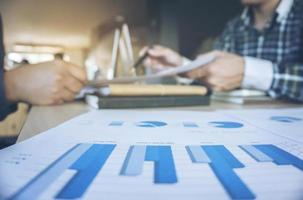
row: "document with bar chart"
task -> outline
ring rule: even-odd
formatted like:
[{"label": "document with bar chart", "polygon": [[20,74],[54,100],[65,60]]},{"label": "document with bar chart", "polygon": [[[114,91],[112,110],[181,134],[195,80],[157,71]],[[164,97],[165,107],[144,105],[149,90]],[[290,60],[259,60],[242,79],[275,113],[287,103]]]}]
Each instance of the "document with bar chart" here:
[{"label": "document with bar chart", "polygon": [[129,199],[133,200],[176,199],[273,199],[298,200],[303,198],[303,109],[290,109],[268,110],[234,110],[205,112],[199,111],[145,111],[111,110],[92,111],[75,118],[23,142],[12,146],[0,151],[0,199],[16,200],[53,199],[93,199],[104,200]]}]

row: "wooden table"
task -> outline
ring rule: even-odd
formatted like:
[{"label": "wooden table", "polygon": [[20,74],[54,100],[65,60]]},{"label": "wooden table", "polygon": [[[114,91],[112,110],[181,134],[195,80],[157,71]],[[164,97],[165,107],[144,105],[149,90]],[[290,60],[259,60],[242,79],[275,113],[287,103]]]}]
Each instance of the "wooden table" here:
[{"label": "wooden table", "polygon": [[[83,102],[74,102],[66,104],[57,106],[48,106],[42,107],[36,106],[32,107],[32,108],[22,129],[18,138],[17,142],[20,142],[24,140],[34,136],[40,133],[56,126],[72,118],[89,111],[91,108]],[[299,104],[292,104],[283,102],[275,101],[271,101],[269,102],[260,104],[256,104],[242,105],[226,103],[218,102],[212,102],[210,106],[183,107],[148,109],[139,109],[142,110],[186,110],[193,111],[202,110],[200,111],[206,110],[210,111],[220,109],[239,109],[272,108],[280,108],[299,107],[303,106]]]}]

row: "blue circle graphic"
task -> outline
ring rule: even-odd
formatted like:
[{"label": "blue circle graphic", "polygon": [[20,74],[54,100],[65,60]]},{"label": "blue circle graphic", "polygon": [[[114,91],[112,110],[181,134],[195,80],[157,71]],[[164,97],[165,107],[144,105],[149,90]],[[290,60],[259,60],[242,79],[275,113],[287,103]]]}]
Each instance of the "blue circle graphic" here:
[{"label": "blue circle graphic", "polygon": [[227,121],[212,121],[214,122],[210,122],[208,123],[217,128],[240,128],[244,126],[242,123]]},{"label": "blue circle graphic", "polygon": [[136,126],[141,127],[149,128],[162,127],[167,125],[167,123],[158,121],[142,121],[137,123],[136,122]]},{"label": "blue circle graphic", "polygon": [[282,122],[287,123],[291,123],[303,120],[300,118],[293,117],[287,116],[272,116],[270,119],[274,121]]}]

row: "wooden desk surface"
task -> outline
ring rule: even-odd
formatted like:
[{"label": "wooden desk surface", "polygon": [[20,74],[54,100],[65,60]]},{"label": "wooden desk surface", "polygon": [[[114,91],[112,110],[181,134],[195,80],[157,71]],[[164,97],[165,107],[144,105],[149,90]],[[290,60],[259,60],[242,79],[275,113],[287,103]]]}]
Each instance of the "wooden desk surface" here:
[{"label": "wooden desk surface", "polygon": [[[57,106],[47,106],[43,107],[37,106],[32,107],[32,108],[22,129],[18,138],[17,142],[20,142],[24,140],[34,136],[40,133],[56,126],[72,118],[89,111],[92,109],[83,102],[74,102],[66,104]],[[298,107],[302,107],[302,105],[285,103],[286,102],[273,101],[268,103],[258,104],[240,105],[227,103],[217,102],[212,102],[210,106],[187,107],[161,108],[139,109],[142,110],[186,110],[193,111],[201,110],[201,111],[205,110],[230,109],[239,109],[272,108],[283,108]]]}]

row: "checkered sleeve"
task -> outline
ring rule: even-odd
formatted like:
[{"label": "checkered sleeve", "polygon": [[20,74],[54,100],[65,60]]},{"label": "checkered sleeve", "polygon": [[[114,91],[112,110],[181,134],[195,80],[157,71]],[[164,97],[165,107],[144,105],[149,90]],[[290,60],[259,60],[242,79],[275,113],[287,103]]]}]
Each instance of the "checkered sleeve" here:
[{"label": "checkered sleeve", "polygon": [[272,84],[269,93],[273,98],[284,98],[291,99],[297,101],[303,102],[303,63],[299,64],[274,64],[274,74]]},{"label": "checkered sleeve", "polygon": [[[273,67],[274,72],[273,79],[270,91],[269,90],[269,95],[275,98],[285,98],[301,102],[303,102],[303,53],[301,50],[300,61],[292,64],[290,63],[286,63],[274,64]],[[303,15],[300,15],[300,35],[297,37],[303,38]],[[299,44],[298,44],[302,50],[303,48],[303,43]]]}]

